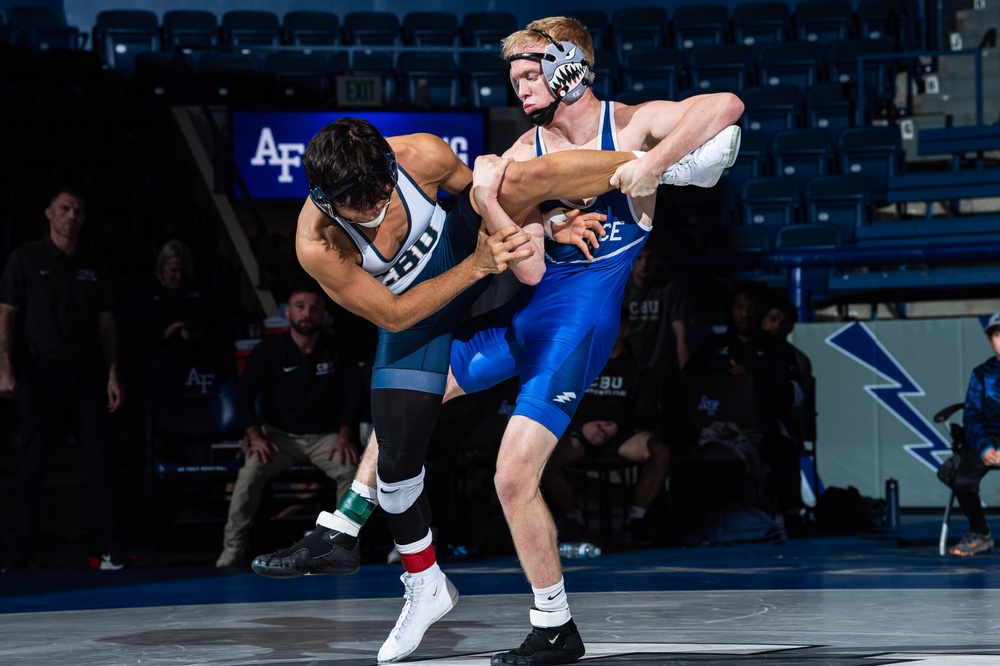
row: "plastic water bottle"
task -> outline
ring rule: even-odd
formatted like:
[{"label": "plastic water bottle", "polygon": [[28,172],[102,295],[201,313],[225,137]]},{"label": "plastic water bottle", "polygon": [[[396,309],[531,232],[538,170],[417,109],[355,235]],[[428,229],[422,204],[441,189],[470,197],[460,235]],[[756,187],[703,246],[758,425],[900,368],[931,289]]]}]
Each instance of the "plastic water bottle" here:
[{"label": "plastic water bottle", "polygon": [[885,491],[887,507],[886,515],[888,527],[894,528],[899,526],[900,511],[899,500],[899,489],[897,479],[889,478],[885,484]]},{"label": "plastic water bottle", "polygon": [[559,549],[560,556],[567,559],[580,559],[597,557],[601,555],[602,551],[599,546],[585,542],[566,542],[560,544]]}]

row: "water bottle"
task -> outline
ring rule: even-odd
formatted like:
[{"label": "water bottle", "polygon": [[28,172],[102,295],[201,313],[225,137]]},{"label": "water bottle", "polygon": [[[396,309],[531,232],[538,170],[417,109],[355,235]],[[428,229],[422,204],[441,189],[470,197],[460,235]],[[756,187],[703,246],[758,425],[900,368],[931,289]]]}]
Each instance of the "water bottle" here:
[{"label": "water bottle", "polygon": [[560,556],[567,559],[580,559],[597,557],[602,554],[601,548],[597,545],[585,542],[566,542],[560,544],[559,549]]},{"label": "water bottle", "polygon": [[899,526],[899,494],[898,481],[890,477],[885,484],[885,494],[887,506],[887,526],[891,528],[895,528]]}]

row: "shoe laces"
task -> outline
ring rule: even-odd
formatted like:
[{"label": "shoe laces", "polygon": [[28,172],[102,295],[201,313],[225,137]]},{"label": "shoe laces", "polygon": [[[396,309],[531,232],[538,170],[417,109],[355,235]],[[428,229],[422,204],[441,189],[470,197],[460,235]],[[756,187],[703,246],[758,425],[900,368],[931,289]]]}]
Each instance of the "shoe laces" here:
[{"label": "shoe laces", "polygon": [[406,626],[410,621],[416,610],[416,601],[419,597],[419,588],[423,586],[419,580],[414,576],[405,572],[400,580],[404,583],[404,606],[393,630],[394,633]]}]

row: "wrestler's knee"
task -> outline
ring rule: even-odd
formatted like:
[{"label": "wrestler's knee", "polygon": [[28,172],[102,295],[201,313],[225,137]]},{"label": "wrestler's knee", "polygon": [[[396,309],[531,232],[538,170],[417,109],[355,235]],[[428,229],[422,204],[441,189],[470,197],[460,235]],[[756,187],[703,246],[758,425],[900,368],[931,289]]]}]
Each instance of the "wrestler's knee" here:
[{"label": "wrestler's knee", "polygon": [[425,471],[422,467],[418,475],[396,482],[386,482],[378,475],[377,489],[379,504],[388,514],[400,514],[413,506],[422,493],[423,489]]}]

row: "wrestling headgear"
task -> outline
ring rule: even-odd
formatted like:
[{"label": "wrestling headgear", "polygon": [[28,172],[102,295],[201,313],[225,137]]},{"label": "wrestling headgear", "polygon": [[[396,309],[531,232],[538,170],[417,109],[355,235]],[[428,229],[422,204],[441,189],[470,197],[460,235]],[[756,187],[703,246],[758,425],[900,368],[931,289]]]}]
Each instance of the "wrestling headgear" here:
[{"label": "wrestling headgear", "polygon": [[532,60],[540,63],[550,92],[554,98],[553,103],[543,109],[528,114],[535,126],[544,126],[550,124],[560,100],[570,103],[580,98],[590,82],[590,63],[585,60],[584,52],[576,44],[567,41],[557,42],[547,34],[536,30],[536,32],[551,43],[542,53],[526,52],[513,55],[507,58],[507,62],[522,59]]}]

